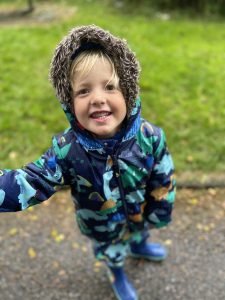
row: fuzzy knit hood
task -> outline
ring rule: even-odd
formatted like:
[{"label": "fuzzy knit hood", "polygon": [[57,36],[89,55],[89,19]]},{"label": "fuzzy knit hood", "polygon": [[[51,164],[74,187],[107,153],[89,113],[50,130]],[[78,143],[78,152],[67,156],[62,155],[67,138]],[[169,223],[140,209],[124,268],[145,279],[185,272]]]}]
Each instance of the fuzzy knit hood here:
[{"label": "fuzzy knit hood", "polygon": [[125,40],[114,36],[108,32],[94,25],[84,26],[76,27],[70,31],[68,35],[62,40],[56,48],[51,64],[50,73],[50,79],[56,91],[56,95],[60,102],[68,107],[71,107],[71,94],[72,89],[69,78],[71,65],[75,56],[90,44],[98,45],[111,58],[115,65],[116,70],[120,79],[120,83],[121,89],[127,104],[127,113],[129,117],[135,104],[139,91],[138,80],[140,69],[140,67],[135,55],[130,49]]}]

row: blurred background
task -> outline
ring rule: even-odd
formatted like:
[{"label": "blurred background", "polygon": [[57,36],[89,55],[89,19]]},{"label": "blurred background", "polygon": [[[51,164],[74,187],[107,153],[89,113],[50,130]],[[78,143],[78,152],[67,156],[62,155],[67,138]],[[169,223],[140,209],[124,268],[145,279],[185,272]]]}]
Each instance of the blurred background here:
[{"label": "blurred background", "polygon": [[224,66],[225,60],[225,0],[101,0],[75,0],[53,1],[35,0],[31,1],[21,0],[0,0],[0,139],[1,147],[0,156],[1,168],[17,168],[26,163],[36,159],[51,145],[51,137],[69,126],[48,79],[49,65],[56,45],[71,28],[78,25],[96,24],[127,40],[130,46],[136,53],[142,67],[140,82],[143,116],[153,123],[164,128],[170,150],[173,155],[178,174],[200,172],[200,174],[222,174],[225,169],[225,70]]},{"label": "blurred background", "polygon": [[[78,25],[96,24],[127,40],[130,46],[136,53],[142,67],[140,82],[143,116],[153,123],[164,128],[170,150],[174,158],[178,179],[198,181],[200,185],[210,176],[214,181],[221,180],[223,186],[225,182],[225,36],[225,0],[48,0],[0,0],[0,168],[18,168],[26,163],[37,159],[51,144],[51,137],[69,126],[48,78],[49,67],[55,47],[71,28]],[[0,220],[0,300],[19,299],[45,300],[78,299],[86,300],[115,299],[105,274],[104,266],[94,259],[91,245],[74,224],[74,210],[72,201],[68,201],[70,191],[63,191],[42,204],[17,214],[2,214]],[[158,231],[150,232],[154,242],[161,242],[168,248],[169,258],[162,264],[146,264],[130,260],[127,269],[129,277],[133,281],[142,299],[181,300],[220,300],[225,299],[224,283],[225,279],[225,225],[224,221],[225,213],[224,189],[210,188],[202,190],[183,189],[178,191],[172,226]]]}]

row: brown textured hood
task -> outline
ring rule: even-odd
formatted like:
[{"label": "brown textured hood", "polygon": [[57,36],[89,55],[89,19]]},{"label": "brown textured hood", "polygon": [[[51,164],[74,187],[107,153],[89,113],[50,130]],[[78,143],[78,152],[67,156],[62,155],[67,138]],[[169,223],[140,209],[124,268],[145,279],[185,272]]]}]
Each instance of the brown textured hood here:
[{"label": "brown textured hood", "polygon": [[56,94],[61,103],[66,105],[67,107],[71,105],[71,93],[72,89],[69,78],[70,70],[74,54],[85,46],[85,44],[91,43],[98,44],[110,57],[114,63],[117,72],[120,79],[120,83],[121,89],[127,104],[128,116],[130,115],[132,110],[135,106],[135,102],[139,92],[138,80],[140,69],[140,67],[135,55],[130,49],[125,40],[116,37],[101,28],[94,25],[84,26],[76,27],[70,31],[68,35],[62,40],[56,48],[51,64],[50,73],[50,79],[56,91]]}]

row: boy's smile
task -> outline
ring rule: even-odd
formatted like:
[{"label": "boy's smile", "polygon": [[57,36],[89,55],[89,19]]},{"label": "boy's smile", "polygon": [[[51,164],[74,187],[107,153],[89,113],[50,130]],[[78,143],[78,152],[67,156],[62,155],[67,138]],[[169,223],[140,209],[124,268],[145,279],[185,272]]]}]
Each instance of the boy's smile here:
[{"label": "boy's smile", "polygon": [[96,137],[101,139],[113,137],[120,128],[122,123],[126,116],[127,110],[125,100],[122,93],[111,80],[112,76],[112,68],[110,64],[107,60],[103,61],[98,59],[89,73],[85,76],[80,76],[78,71],[75,75],[75,78],[73,86],[74,112],[79,123],[87,130],[94,134]]},{"label": "boy's smile", "polygon": [[94,119],[98,122],[104,122],[111,114],[111,112],[107,111],[96,111],[94,112],[90,115],[91,116],[89,117]]}]

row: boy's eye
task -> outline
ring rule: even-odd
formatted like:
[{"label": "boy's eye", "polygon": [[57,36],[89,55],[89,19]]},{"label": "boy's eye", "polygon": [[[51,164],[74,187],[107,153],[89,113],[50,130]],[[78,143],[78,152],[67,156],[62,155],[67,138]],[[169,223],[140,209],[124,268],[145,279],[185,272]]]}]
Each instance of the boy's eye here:
[{"label": "boy's eye", "polygon": [[106,90],[115,90],[116,89],[115,85],[111,84],[107,84],[105,87]]},{"label": "boy's eye", "polygon": [[75,94],[76,96],[81,95],[85,95],[89,93],[89,89],[85,88],[84,89],[78,90]]}]

